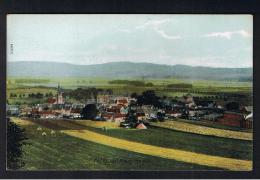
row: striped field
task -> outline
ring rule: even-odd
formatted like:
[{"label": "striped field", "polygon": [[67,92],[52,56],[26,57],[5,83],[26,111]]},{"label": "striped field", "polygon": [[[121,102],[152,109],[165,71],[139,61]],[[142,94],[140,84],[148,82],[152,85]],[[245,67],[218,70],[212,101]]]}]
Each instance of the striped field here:
[{"label": "striped field", "polygon": [[172,129],[180,131],[198,134],[205,135],[220,137],[236,139],[247,140],[252,140],[253,138],[253,134],[248,132],[243,132],[228,130],[215,128],[197,125],[192,124],[184,122],[176,121],[165,121],[167,122],[152,123],[153,126]]},{"label": "striped field", "polygon": [[[136,167],[128,163],[124,164],[105,165],[101,162],[93,161],[93,158],[102,157],[109,159],[110,162],[117,158],[126,159],[129,155],[129,161],[136,160],[134,157],[141,157],[151,162],[145,162],[138,169],[146,170],[156,168],[159,162],[166,165],[159,168],[171,170],[180,169],[185,170],[193,168],[198,169],[221,169],[241,171],[248,171],[252,170],[251,149],[251,141],[232,138],[214,137],[205,135],[183,132],[183,128],[179,131],[160,128],[149,128],[146,130],[139,130],[135,131],[119,128],[118,125],[111,122],[99,122],[82,120],[78,121],[58,120],[23,120],[16,118],[11,118],[14,122],[24,127],[28,133],[30,139],[33,145],[25,147],[27,153],[25,157],[26,165],[26,169],[77,169],[81,168],[86,169],[127,169],[131,168],[135,169]],[[57,151],[61,155],[62,163],[55,161],[56,157],[48,157]],[[37,131],[37,127],[41,127],[48,133],[47,138],[41,137],[41,132]],[[55,136],[50,135],[51,130],[56,132]],[[67,154],[67,149],[74,149],[71,153]],[[107,132],[102,130],[103,126],[107,127]],[[114,156],[109,156],[110,152],[114,152]],[[83,149],[76,154],[77,149]],[[188,124],[187,122],[184,127],[187,128]],[[95,151],[101,153],[96,155]],[[210,143],[205,144],[206,140]],[[41,166],[38,161],[43,163]]]},{"label": "striped field", "polygon": [[117,148],[144,154],[170,159],[174,159],[174,160],[202,165],[227,169],[232,170],[241,171],[245,171],[252,170],[252,161],[234,159],[208,155],[179,150],[167,148],[158,147],[150,145],[124,140],[107,136],[86,130],[64,130],[63,132],[71,136],[90,141]]}]

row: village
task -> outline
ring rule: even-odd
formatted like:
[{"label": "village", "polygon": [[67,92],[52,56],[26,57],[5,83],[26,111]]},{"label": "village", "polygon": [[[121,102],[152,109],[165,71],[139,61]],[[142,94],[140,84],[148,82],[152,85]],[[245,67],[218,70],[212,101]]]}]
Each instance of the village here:
[{"label": "village", "polygon": [[87,119],[83,115],[82,110],[88,105],[93,105],[95,113],[91,120],[100,121],[107,121],[119,123],[122,127],[129,128],[135,128],[146,129],[149,122],[168,121],[176,119],[184,119],[194,121],[202,121],[208,123],[212,123],[244,129],[252,129],[253,119],[253,106],[238,106],[236,102],[230,102],[225,104],[210,100],[205,100],[194,97],[189,93],[176,99],[164,97],[158,100],[161,106],[157,106],[152,103],[138,103],[138,98],[131,96],[121,96],[102,93],[99,94],[95,97],[90,98],[86,104],[82,103],[72,103],[66,102],[61,89],[58,85],[57,93],[54,97],[48,98],[46,103],[40,104],[36,104],[32,106],[25,105],[21,106],[15,105],[7,105],[7,116],[17,116],[25,118],[37,119],[41,120],[42,119]]}]

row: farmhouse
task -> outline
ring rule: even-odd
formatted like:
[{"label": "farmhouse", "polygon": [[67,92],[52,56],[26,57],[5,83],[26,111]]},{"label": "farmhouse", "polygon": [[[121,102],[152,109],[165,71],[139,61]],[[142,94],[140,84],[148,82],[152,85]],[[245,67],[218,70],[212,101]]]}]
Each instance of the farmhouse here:
[{"label": "farmhouse", "polygon": [[97,96],[97,103],[100,104],[108,104],[109,102],[109,98],[110,100],[109,95],[106,95],[100,94],[98,95]]},{"label": "farmhouse", "polygon": [[115,113],[104,113],[100,116],[103,118],[108,121],[117,122],[121,122],[125,121],[126,116],[125,114]]},{"label": "farmhouse", "polygon": [[218,119],[218,121],[217,122],[224,125],[230,126],[239,127],[243,128],[243,122],[245,119],[244,120],[244,115],[240,113],[228,111],[225,111],[222,118]]},{"label": "farmhouse", "polygon": [[115,115],[112,113],[104,113],[100,116],[103,118],[108,121],[111,121],[115,118],[113,116]]},{"label": "farmhouse", "polygon": [[136,129],[147,129],[147,128],[143,123],[139,123],[136,127]]},{"label": "farmhouse", "polygon": [[7,115],[16,116],[20,114],[20,110],[18,105],[7,105]]},{"label": "farmhouse", "polygon": [[80,110],[81,109],[71,109],[70,112],[70,116],[73,118],[80,118],[81,117]]},{"label": "farmhouse", "polygon": [[38,112],[38,114],[39,115],[41,119],[52,119],[56,118],[56,116],[54,112],[50,111],[42,111]]},{"label": "farmhouse", "polygon": [[106,107],[106,112],[115,113],[120,113],[120,111],[122,107],[123,106],[113,105],[111,106],[107,108]]},{"label": "farmhouse", "polygon": [[128,106],[129,102],[128,103],[128,98],[126,97],[116,97],[115,100],[116,104],[119,105]]},{"label": "farmhouse", "polygon": [[57,101],[56,98],[48,98],[47,101],[48,104],[53,104]]},{"label": "farmhouse", "polygon": [[22,116],[27,116],[31,115],[32,108],[27,106],[26,107],[22,107],[20,111],[21,111],[20,114]]},{"label": "farmhouse", "polygon": [[182,113],[175,110],[166,110],[165,113],[166,116],[170,118],[172,117],[177,118],[182,116]]},{"label": "farmhouse", "polygon": [[124,114],[117,113],[113,115],[113,120],[111,121],[116,122],[124,122],[126,117],[126,115]]}]

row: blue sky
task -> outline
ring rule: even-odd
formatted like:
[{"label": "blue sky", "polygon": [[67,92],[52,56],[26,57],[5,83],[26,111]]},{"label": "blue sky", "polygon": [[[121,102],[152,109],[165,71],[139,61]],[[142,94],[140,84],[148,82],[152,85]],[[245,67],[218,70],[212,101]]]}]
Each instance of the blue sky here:
[{"label": "blue sky", "polygon": [[[172,65],[181,64],[196,66],[227,67],[252,67],[253,55],[252,39],[253,29],[253,17],[250,15],[8,15],[7,20],[7,57],[8,61],[48,61],[63,62],[75,64],[96,64],[121,61],[142,62],[147,62]],[[13,44],[13,50],[11,51],[10,44]]]}]

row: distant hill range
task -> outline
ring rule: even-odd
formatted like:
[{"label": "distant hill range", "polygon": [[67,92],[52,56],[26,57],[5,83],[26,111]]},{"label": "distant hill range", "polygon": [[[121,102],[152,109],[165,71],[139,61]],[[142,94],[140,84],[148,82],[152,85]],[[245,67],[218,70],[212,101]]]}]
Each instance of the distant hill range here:
[{"label": "distant hill range", "polygon": [[92,65],[77,65],[65,63],[49,62],[38,62],[21,61],[17,62],[8,62],[7,72],[8,76],[18,77],[22,77],[26,76],[31,77],[108,77],[121,79],[126,78],[138,78],[142,77],[147,78],[169,78],[173,77],[180,78],[198,79],[217,80],[231,80],[248,81],[252,81],[253,72],[253,68],[226,68],[198,67],[183,65],[164,65],[148,63],[117,62],[108,63]]}]

